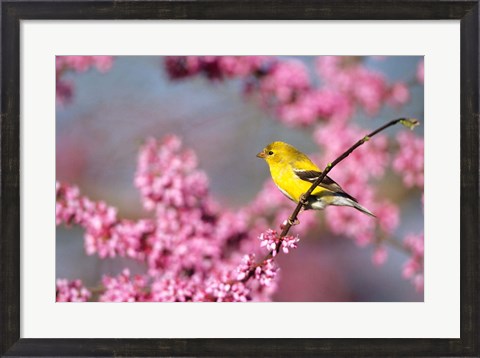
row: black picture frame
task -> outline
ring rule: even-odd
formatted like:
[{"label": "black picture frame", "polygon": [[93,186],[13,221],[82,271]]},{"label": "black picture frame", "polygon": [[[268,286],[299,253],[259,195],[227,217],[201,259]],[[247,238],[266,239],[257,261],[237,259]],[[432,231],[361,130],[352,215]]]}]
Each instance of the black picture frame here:
[{"label": "black picture frame", "polygon": [[[0,136],[1,146],[0,287],[0,317],[1,333],[0,352],[6,356],[246,356],[307,356],[322,357],[359,356],[480,356],[479,303],[479,139],[479,2],[458,0],[436,1],[431,0],[409,1],[335,0],[319,1],[307,0],[287,1],[283,0],[233,1],[210,0],[184,1],[20,1],[1,1],[1,129]],[[461,261],[461,339],[26,339],[20,338],[20,80],[20,22],[26,19],[193,19],[224,20],[292,19],[299,20],[433,20],[456,19],[461,21]],[[445,162],[445,170],[458,170],[449,166]]]}]

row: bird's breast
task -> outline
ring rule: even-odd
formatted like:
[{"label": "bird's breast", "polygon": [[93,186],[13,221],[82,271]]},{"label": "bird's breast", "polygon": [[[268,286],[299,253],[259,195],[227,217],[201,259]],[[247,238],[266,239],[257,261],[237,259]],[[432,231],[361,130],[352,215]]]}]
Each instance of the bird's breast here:
[{"label": "bird's breast", "polygon": [[281,167],[271,167],[270,169],[272,178],[274,182],[281,192],[294,201],[297,202],[303,193],[305,193],[309,188],[311,184],[298,178],[295,174],[290,166],[283,166]]}]

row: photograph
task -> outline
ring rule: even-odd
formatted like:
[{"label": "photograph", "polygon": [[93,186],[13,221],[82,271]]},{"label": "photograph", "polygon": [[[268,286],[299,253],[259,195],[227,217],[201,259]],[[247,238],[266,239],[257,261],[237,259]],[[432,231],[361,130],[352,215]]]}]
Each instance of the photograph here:
[{"label": "photograph", "polygon": [[424,56],[363,56],[103,56],[56,56],[55,152],[56,204],[55,272],[56,302],[424,302],[424,219]]},{"label": "photograph", "polygon": [[0,144],[1,318],[0,356],[56,356],[195,357],[199,356],[290,357],[400,356],[479,357],[479,132],[479,0],[370,2],[255,1],[255,5],[214,1],[48,1],[19,0],[2,2],[2,108]]}]

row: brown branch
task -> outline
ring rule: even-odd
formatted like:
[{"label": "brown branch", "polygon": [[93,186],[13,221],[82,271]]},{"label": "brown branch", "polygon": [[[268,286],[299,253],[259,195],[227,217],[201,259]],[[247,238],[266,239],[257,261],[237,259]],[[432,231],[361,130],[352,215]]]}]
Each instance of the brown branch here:
[{"label": "brown branch", "polygon": [[239,282],[246,282],[253,276],[256,268],[262,266],[264,262],[274,257],[274,252],[279,253],[283,241],[290,229],[297,220],[298,215],[307,203],[307,200],[317,186],[320,185],[329,172],[338,164],[346,158],[356,149],[377,134],[390,127],[400,123],[409,128],[412,129],[420,123],[416,119],[402,118],[398,118],[389,122],[363,137],[354,144],[341,155],[332,162],[328,164],[317,179],[305,193],[301,197],[297,205],[284,226],[275,249],[270,252],[258,263],[251,267],[244,278]]}]

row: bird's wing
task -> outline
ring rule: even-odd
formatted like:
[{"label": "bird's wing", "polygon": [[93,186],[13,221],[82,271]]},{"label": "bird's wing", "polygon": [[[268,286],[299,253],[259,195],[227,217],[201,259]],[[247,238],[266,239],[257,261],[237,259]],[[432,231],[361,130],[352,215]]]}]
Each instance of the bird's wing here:
[{"label": "bird's wing", "polygon": [[[322,181],[319,186],[324,188],[335,193],[341,194],[341,195],[349,198],[356,202],[358,201],[355,198],[343,191],[339,184],[337,183],[327,175]],[[321,171],[311,170],[304,170],[294,169],[294,174],[300,179],[312,183],[316,181],[321,174]]]}]

